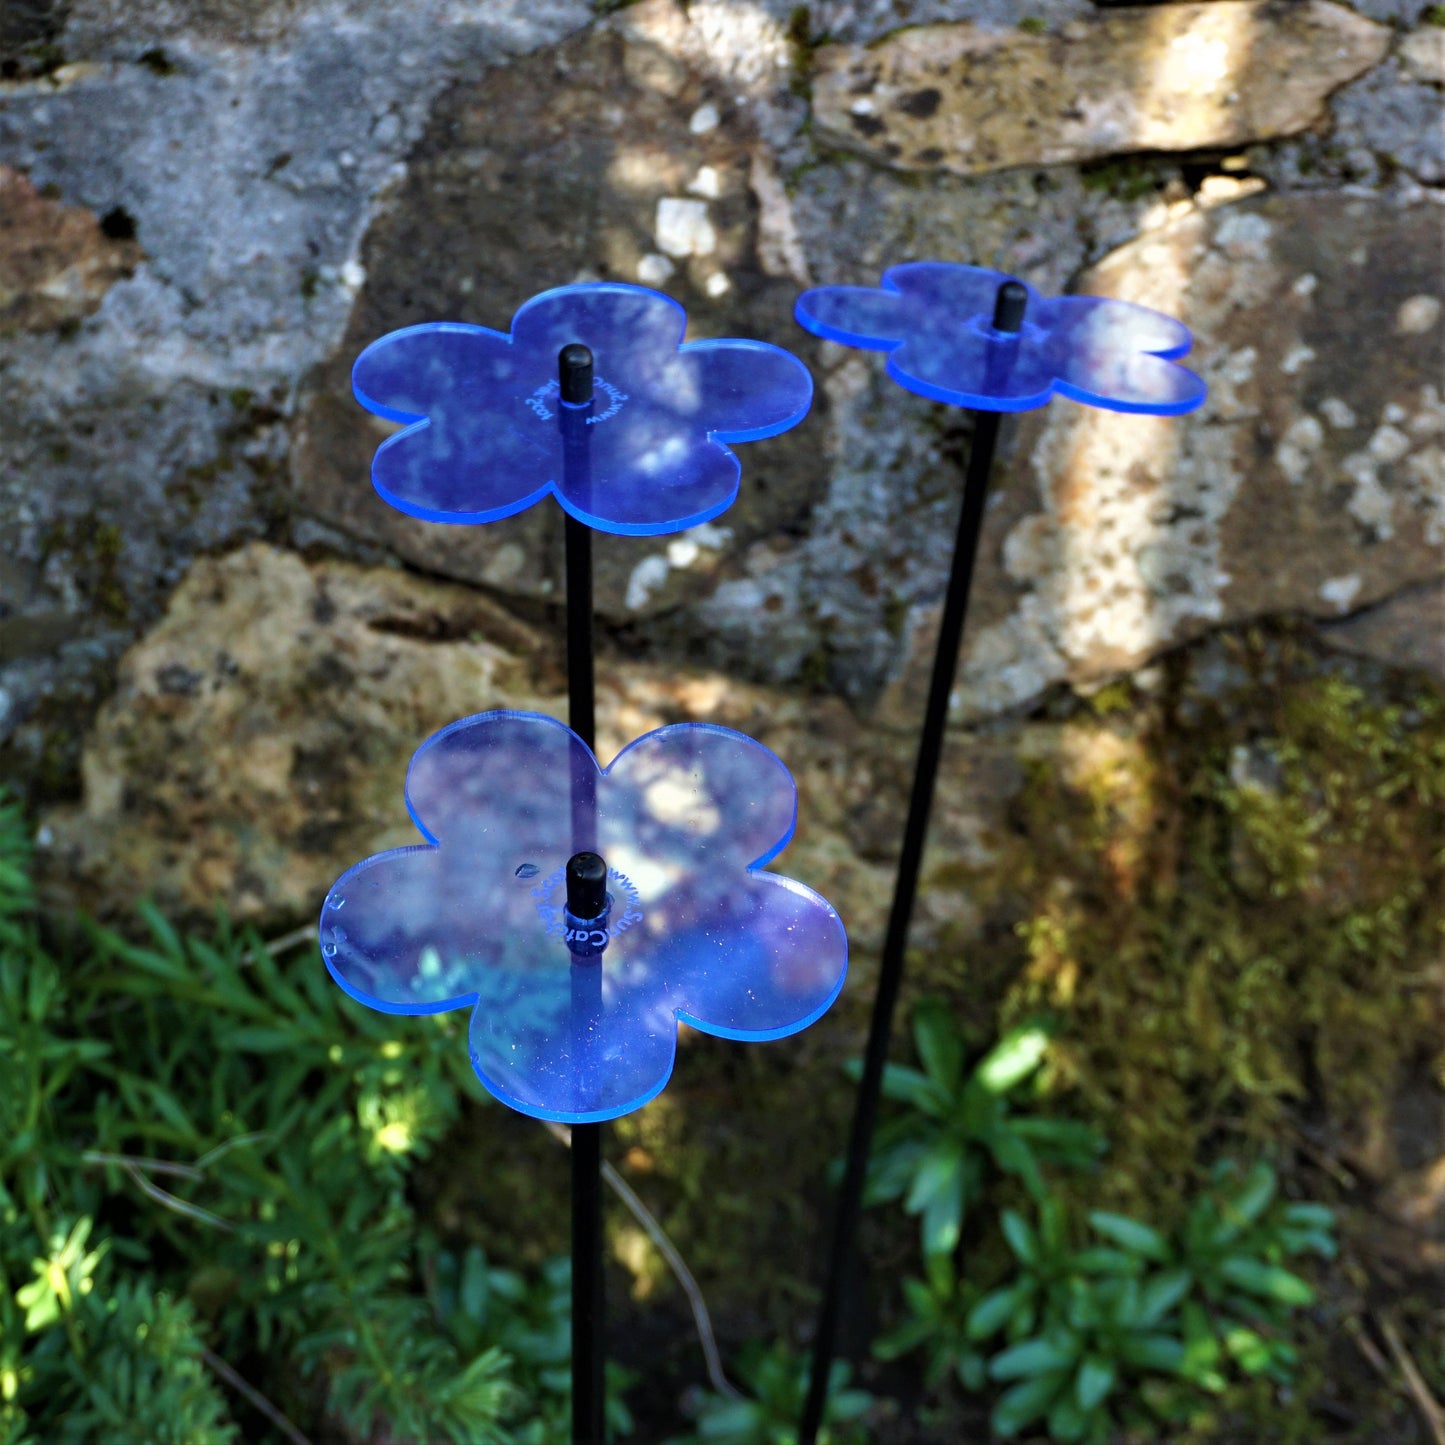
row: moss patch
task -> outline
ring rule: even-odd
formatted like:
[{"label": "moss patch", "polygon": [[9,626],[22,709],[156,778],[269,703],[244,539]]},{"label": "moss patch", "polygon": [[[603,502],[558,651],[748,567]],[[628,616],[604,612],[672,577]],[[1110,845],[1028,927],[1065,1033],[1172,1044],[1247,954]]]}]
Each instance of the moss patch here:
[{"label": "moss patch", "polygon": [[1155,697],[1097,697],[1089,711],[1032,737],[1029,781],[1018,804],[1018,853],[1011,866],[1024,877],[1032,906],[1021,928],[1027,960],[1002,1006],[1005,1019],[1045,1006],[1070,1020],[1054,1069],[1114,1139],[1106,1189],[1116,1202],[1158,1207],[1162,1180],[1182,1187],[1220,1139],[1242,1136],[1261,1149],[1308,1116],[1321,1121],[1332,1147],[1346,1147],[1440,1038],[1432,990],[1445,924],[1440,865],[1445,852],[1445,709],[1438,689],[1420,679],[1388,678],[1369,691],[1290,632],[1260,630],[1219,640],[1173,663],[1167,684]]}]

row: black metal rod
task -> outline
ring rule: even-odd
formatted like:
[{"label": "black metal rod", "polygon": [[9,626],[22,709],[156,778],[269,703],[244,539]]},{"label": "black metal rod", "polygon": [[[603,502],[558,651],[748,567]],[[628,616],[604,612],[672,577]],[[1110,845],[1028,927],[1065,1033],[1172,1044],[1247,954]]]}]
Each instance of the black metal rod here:
[{"label": "black metal rod", "polygon": [[569,726],[590,747],[595,747],[595,682],[593,640],[593,580],[591,528],[566,513],[565,522],[566,630]]},{"label": "black metal rod", "polygon": [[[605,1315],[601,1165],[601,1124],[573,1124],[571,1132],[572,1290],[572,1445],[605,1445]],[[593,581],[591,528],[565,513],[566,638],[569,726],[591,748],[595,747],[595,679],[593,637]],[[586,423],[593,391],[593,361],[589,349],[573,343],[559,352],[560,418],[568,490],[586,486],[588,436]],[[593,813],[586,800],[574,799],[574,841],[578,849],[591,847],[591,817],[578,826],[578,812]],[[593,960],[572,964],[588,976],[573,982],[593,985],[600,991],[601,963]]]},{"label": "black metal rod", "polygon": [[576,1124],[571,1127],[572,1284],[572,1445],[603,1445],[605,1438],[605,1387],[604,1368],[605,1308],[602,1267],[603,1242],[601,1176],[601,1124]]},{"label": "black metal rod", "polygon": [[[964,488],[891,907],[881,957],[878,985],[836,1214],[823,1297],[814,1342],[809,1384],[797,1445],[814,1445],[824,1418],[828,1386],[861,1214],[867,1167],[896,1006],[903,979],[907,941],[946,728],[1000,421],[998,412],[977,411]],[[1005,282],[995,303],[994,328],[1003,334],[1021,329],[1026,290],[1017,282]],[[1002,350],[1013,351],[1007,342],[999,343]]]}]

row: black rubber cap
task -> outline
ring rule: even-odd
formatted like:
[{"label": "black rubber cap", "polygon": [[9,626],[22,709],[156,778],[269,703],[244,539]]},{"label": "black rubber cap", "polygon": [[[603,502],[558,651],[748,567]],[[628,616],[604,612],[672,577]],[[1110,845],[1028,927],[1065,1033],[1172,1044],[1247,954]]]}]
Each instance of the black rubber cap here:
[{"label": "black rubber cap", "polygon": [[997,293],[992,327],[998,332],[1015,333],[1021,331],[1027,302],[1027,289],[1022,283],[1011,280],[1003,283]]},{"label": "black rubber cap", "polygon": [[575,918],[583,921],[595,918],[606,911],[607,901],[606,885],[608,872],[607,864],[598,854],[591,852],[579,852],[571,857],[566,866],[567,912]]},{"label": "black rubber cap", "polygon": [[592,400],[594,388],[594,364],[593,355],[588,347],[579,343],[571,343],[561,349],[558,359],[561,401],[574,405],[582,405]]}]

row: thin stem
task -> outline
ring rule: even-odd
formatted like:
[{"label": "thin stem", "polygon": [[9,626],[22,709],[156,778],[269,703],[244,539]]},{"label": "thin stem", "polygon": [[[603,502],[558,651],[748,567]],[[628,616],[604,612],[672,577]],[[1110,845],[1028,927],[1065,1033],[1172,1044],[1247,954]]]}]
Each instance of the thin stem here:
[{"label": "thin stem", "polygon": [[[709,1382],[717,1393],[732,1400],[746,1398],[725,1375],[709,1311],[701,1289],[678,1249],[656,1218],[613,1166],[604,1160],[602,1164],[602,1177],[632,1214],[669,1266],[689,1301],[703,1354]],[[547,1129],[568,1148],[571,1143],[571,1131],[565,1126],[548,1122]]]},{"label": "thin stem", "polygon": [[81,1153],[82,1162],[88,1164],[113,1165],[196,1180],[205,1178],[199,1167],[139,1156],[132,1156],[91,1150]]},{"label": "thin stem", "polygon": [[605,1373],[603,1341],[602,1212],[600,1181],[601,1149],[601,1127],[598,1123],[573,1125],[571,1154],[572,1206],[572,1327],[573,1445],[603,1445],[605,1438]]},{"label": "thin stem", "polygon": [[568,513],[565,522],[566,624],[569,726],[590,747],[595,747],[595,674],[593,652],[593,582],[591,530]]},{"label": "thin stem", "polygon": [[840,1194],[812,1360],[809,1388],[799,1433],[799,1445],[814,1445],[823,1420],[830,1374],[860,1216],[868,1162],[895,1009],[903,978],[906,947],[946,726],[999,425],[998,413],[982,412],[977,417],[919,745],[892,906],[885,935],[877,991]]},{"label": "thin stem", "polygon": [[1434,1398],[1422,1374],[1403,1342],[1391,1318],[1387,1313],[1381,1312],[1375,1316],[1392,1357],[1404,1378],[1406,1391],[1417,1408],[1435,1445],[1445,1445],[1445,1412]]},{"label": "thin stem", "polygon": [[214,1374],[244,1398],[260,1413],[293,1445],[311,1445],[309,1439],[272,1403],[241,1376],[223,1359],[203,1346],[200,1351],[201,1357]]},{"label": "thin stem", "polygon": [[121,1164],[122,1168],[140,1190],[157,1203],[174,1212],[227,1233],[234,1232],[234,1226],[224,1219],[200,1207],[182,1200],[152,1182],[135,1165]]}]

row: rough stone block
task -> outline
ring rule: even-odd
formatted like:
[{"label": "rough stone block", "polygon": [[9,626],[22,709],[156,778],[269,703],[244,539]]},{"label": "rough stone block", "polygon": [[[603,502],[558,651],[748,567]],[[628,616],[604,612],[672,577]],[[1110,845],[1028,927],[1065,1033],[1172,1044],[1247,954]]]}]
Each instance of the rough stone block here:
[{"label": "rough stone block", "polygon": [[1326,0],[1279,5],[1267,0],[1213,0],[1209,2],[1102,9],[1092,21],[1074,20],[1053,34],[946,24],[906,29],[868,48],[827,47],[818,53],[814,99],[817,124],[852,147],[898,168],[977,174],[1018,166],[1062,163],[1143,151],[1184,151],[1235,145],[1289,135],[1324,122],[1329,93],[1381,61],[1390,44],[1390,30]]}]

